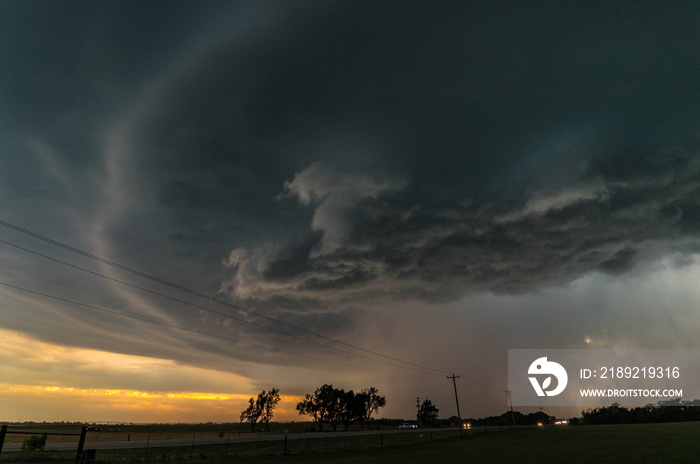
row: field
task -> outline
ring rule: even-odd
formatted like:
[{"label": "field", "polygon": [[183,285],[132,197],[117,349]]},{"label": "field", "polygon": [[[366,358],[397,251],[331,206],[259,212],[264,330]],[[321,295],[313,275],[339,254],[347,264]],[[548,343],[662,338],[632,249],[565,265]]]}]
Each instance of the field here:
[{"label": "field", "polygon": [[[404,464],[430,463],[461,464],[466,463],[521,464],[562,463],[613,463],[617,464],[632,463],[700,463],[700,423],[676,423],[672,424],[650,424],[603,426],[571,426],[517,429],[494,433],[476,433],[466,438],[419,445],[385,449],[374,452],[360,452],[321,456],[312,461],[318,463],[349,463],[361,461],[365,464],[399,463]],[[310,461],[301,458],[284,462],[299,463]]]},{"label": "field", "polygon": [[[286,457],[282,441],[187,446],[124,450],[97,450],[97,461],[103,463],[173,462],[252,463],[343,463],[384,464],[394,462],[404,464],[431,462],[440,463],[529,463],[556,462],[579,463],[700,463],[700,422],[684,423],[594,426],[565,426],[531,427],[497,431],[470,430],[463,439],[454,431],[396,434],[383,434],[383,448],[379,445],[380,436],[336,436],[332,433],[308,434],[310,439],[289,440]],[[2,452],[0,463],[19,462],[72,462],[76,452],[48,452],[40,453]],[[171,434],[179,433],[195,439],[197,434],[215,434],[214,426],[190,426],[185,430],[169,430]],[[153,426],[152,431],[143,433],[166,434],[167,426]]]}]

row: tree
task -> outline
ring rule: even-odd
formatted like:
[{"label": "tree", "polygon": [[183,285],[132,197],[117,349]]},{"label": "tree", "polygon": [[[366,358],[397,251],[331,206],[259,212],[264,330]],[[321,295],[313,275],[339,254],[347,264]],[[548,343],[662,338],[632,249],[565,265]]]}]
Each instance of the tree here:
[{"label": "tree", "polygon": [[360,418],[362,413],[359,395],[354,393],[353,390],[345,391],[341,389],[338,393],[339,402],[338,406],[338,410],[340,422],[344,425],[344,429],[347,431],[350,425]]},{"label": "tree", "polygon": [[356,393],[351,390],[337,389],[330,385],[326,384],[321,387],[317,388],[313,395],[307,394],[303,400],[298,403],[296,408],[300,415],[306,415],[310,416],[322,432],[324,423],[330,424],[335,432],[339,423],[343,424],[346,431],[354,421],[360,420],[364,429],[364,421],[369,422],[373,413],[379,408],[386,406],[386,399],[378,394],[378,390],[373,387]]},{"label": "tree", "polygon": [[330,399],[328,411],[328,421],[334,431],[336,431],[339,424],[346,421],[347,410],[345,401],[348,394],[342,389],[331,388],[330,393]]},{"label": "tree", "polygon": [[257,406],[255,399],[252,396],[249,400],[249,404],[248,408],[243,411],[240,416],[240,422],[245,422],[250,423],[252,428],[252,432],[255,432],[255,427],[258,420],[261,414],[260,410]]},{"label": "tree", "polygon": [[436,421],[438,418],[439,409],[435,406],[434,406],[430,400],[427,399],[423,401],[420,407],[419,413],[420,417],[420,422],[424,425],[429,425]]},{"label": "tree", "polygon": [[364,422],[366,421],[369,429],[369,426],[372,414],[377,411],[381,407],[386,407],[386,398],[378,395],[378,388],[372,387],[368,389],[365,389],[361,392],[357,394],[360,412],[360,416],[359,419],[361,423],[361,427],[364,428]]},{"label": "tree", "polygon": [[22,446],[22,451],[26,452],[39,451],[43,451],[45,447],[46,443],[47,437],[46,435],[33,435],[25,440]]},{"label": "tree", "polygon": [[262,391],[258,397],[258,401],[260,404],[261,414],[260,421],[265,424],[265,430],[269,430],[269,424],[273,416],[273,412],[280,400],[279,389],[273,388],[268,392]]},{"label": "tree", "polygon": [[309,415],[319,427],[319,431],[323,431],[323,424],[327,422],[331,422],[336,421],[334,408],[337,396],[332,385],[324,384],[323,386],[316,389],[313,395],[307,394],[304,399],[297,404],[296,408],[300,415]]},{"label": "tree", "polygon": [[256,398],[251,397],[249,400],[249,407],[240,414],[240,422],[247,422],[251,424],[252,430],[254,433],[256,424],[259,420],[265,424],[265,429],[269,428],[269,423],[273,416],[273,412],[280,400],[278,389],[273,388],[268,392],[262,390]]}]

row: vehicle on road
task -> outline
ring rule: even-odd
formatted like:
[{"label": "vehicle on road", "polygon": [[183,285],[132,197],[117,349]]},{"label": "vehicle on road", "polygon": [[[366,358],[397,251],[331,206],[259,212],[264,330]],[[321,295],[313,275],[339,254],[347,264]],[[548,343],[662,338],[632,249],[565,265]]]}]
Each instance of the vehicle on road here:
[{"label": "vehicle on road", "polygon": [[399,427],[399,429],[413,429],[417,428],[417,425],[409,423],[402,423]]}]

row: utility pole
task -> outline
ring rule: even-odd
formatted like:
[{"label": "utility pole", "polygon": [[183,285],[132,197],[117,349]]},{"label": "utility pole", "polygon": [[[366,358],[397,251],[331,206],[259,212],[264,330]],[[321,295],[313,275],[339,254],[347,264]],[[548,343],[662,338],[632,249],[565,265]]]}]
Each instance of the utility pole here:
[{"label": "utility pole", "polygon": [[418,397],[416,397],[417,413],[417,419],[418,425],[420,428],[421,424],[420,403],[420,398]]},{"label": "utility pole", "polygon": [[458,396],[456,386],[456,379],[461,377],[458,375],[456,376],[453,372],[452,376],[447,376],[448,379],[452,379],[453,380],[453,384],[455,396],[457,411],[458,421],[460,432],[460,437],[462,436],[464,432],[459,405]]},{"label": "utility pole", "polygon": [[513,424],[514,428],[516,426],[515,421],[514,413],[513,409],[512,400],[511,396],[512,392],[511,390],[506,390],[506,392],[508,395],[510,405],[511,413]]},{"label": "utility pole", "polygon": [[456,386],[456,379],[461,377],[459,375],[455,376],[454,372],[451,376],[447,376],[448,379],[452,379],[453,381],[454,390],[456,403],[457,411],[457,417],[458,415],[460,430],[462,426],[462,424],[461,415],[459,405],[458,396]]}]

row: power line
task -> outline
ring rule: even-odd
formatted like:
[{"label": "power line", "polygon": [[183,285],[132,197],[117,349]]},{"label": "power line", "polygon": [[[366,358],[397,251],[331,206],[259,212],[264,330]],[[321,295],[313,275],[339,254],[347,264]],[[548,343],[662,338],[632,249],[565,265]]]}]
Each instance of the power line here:
[{"label": "power line", "polygon": [[273,347],[254,343],[197,330],[147,318],[136,315],[124,313],[114,310],[79,302],[50,294],[29,289],[0,281],[0,285],[9,288],[51,299],[83,308],[102,312],[117,316],[136,320],[147,323],[218,339],[248,345],[254,347],[281,352],[305,358],[359,369],[363,369],[378,372],[410,377],[417,377],[411,374],[388,372],[372,368],[365,366],[359,366],[351,364],[327,359]]},{"label": "power line", "polygon": [[497,391],[501,392],[503,390],[501,388],[497,388],[492,386],[486,385],[468,378],[463,378],[463,380],[474,385],[490,390]]},{"label": "power line", "polygon": [[0,220],[0,225],[77,254],[97,261],[107,265],[158,283],[207,300],[211,302],[235,309],[308,334],[360,351],[393,361],[441,374],[448,374],[449,372],[422,365],[383,354],[354,345],[274,318],[237,304],[231,303],[184,286],[132,268],[76,248],[7,222]]},{"label": "power line", "polygon": [[[151,290],[62,261],[2,240],[0,242],[59,263],[109,280],[181,303],[270,331],[341,352],[391,366],[414,371],[428,375],[435,375],[427,372],[423,372],[417,369],[427,370],[433,373],[448,374],[449,372],[386,355],[367,349],[285,322],[243,306],[226,301],[132,268],[84,251],[7,222],[0,220],[1,225],[53,245],[113,267],[164,285],[207,300],[272,322],[335,343],[369,354],[413,367],[406,367],[355,353],[279,330],[195,304]],[[503,391],[498,388],[486,385],[468,378],[462,378],[469,383],[493,391]],[[177,329],[200,333],[191,329],[174,326]],[[336,363],[353,367],[357,366],[336,362]],[[398,375],[411,376],[407,374],[396,374]],[[151,320],[146,322],[159,323]],[[323,360],[330,363],[335,361]],[[301,356],[305,356],[297,353],[292,353]],[[381,371],[362,367],[370,370]]]},{"label": "power line", "polygon": [[198,309],[209,312],[234,320],[299,340],[312,344],[332,349],[337,351],[394,367],[411,370],[426,374],[430,374],[425,371],[388,362],[373,358],[309,339],[254,322],[202,306],[180,299],[149,289],[102,274],[49,256],[0,239],[0,243],[10,246],[23,251],[43,258],[87,273],[99,277],[164,298]]}]

